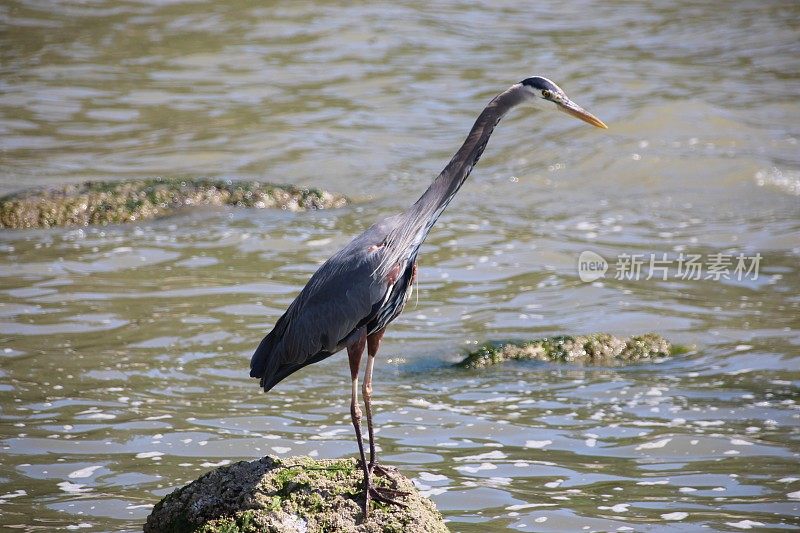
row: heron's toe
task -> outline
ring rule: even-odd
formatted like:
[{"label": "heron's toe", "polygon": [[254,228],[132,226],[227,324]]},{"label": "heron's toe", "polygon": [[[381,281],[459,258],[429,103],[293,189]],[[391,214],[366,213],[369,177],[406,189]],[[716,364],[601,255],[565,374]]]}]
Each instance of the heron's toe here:
[{"label": "heron's toe", "polygon": [[408,506],[394,498],[403,497],[408,495],[411,493],[387,488],[382,488],[371,486],[368,490],[369,497],[374,500],[387,504],[395,505],[404,508]]},{"label": "heron's toe", "polygon": [[394,475],[399,471],[394,467],[388,466],[384,466],[378,463],[369,463],[370,473],[374,473],[379,476],[383,477],[394,478]]}]

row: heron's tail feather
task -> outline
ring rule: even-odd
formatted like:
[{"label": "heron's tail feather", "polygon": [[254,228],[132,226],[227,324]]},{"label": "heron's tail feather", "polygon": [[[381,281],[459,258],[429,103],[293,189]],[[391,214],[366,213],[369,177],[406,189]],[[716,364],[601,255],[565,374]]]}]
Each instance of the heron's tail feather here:
[{"label": "heron's tail feather", "polygon": [[270,383],[280,364],[280,357],[275,353],[274,346],[274,331],[264,337],[251,358],[250,367],[250,377],[259,378],[261,386],[265,387],[265,391],[269,389],[265,386]]}]

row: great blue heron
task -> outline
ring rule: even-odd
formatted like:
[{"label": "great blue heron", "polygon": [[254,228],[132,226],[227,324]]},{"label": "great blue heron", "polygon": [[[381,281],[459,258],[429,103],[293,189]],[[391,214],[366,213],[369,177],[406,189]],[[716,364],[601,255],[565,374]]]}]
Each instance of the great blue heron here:
[{"label": "great blue heron", "polygon": [[[556,84],[546,78],[534,76],[515,84],[492,99],[479,116],[462,146],[417,202],[404,212],[376,223],[331,257],[319,268],[266,337],[261,342],[252,357],[250,376],[258,378],[264,390],[268,391],[289,375],[306,366],[320,361],[346,348],[348,354],[351,377],[351,417],[357,439],[364,476],[365,503],[363,515],[368,516],[370,498],[389,503],[403,505],[393,499],[404,493],[374,487],[371,480],[373,471],[387,473],[377,462],[371,410],[372,376],[374,361],[386,326],[399,315],[411,293],[416,276],[416,260],[419,249],[431,228],[462,185],[479,159],[496,125],[509,110],[522,103],[552,102],[559,109],[597,127],[607,128],[603,122],[570,100]],[[366,461],[360,425],[362,416],[358,400],[358,374],[365,346],[368,353],[363,385],[363,391],[369,436],[370,462]]]}]

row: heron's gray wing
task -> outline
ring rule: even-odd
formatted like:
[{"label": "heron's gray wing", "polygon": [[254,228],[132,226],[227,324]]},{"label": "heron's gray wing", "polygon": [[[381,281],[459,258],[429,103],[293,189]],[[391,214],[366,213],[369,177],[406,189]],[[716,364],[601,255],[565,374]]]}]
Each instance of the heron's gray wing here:
[{"label": "heron's gray wing", "polygon": [[315,274],[296,301],[279,346],[282,364],[302,364],[310,357],[322,351],[333,353],[341,348],[341,342],[374,313],[373,308],[383,300],[388,286],[381,280],[374,279],[375,257],[356,257],[336,254]]},{"label": "heron's gray wing", "polygon": [[383,259],[384,251],[380,249],[372,251],[370,243],[376,241],[374,226],[332,257],[321,266],[268,335],[262,341],[252,356],[250,376],[261,378],[261,385],[267,390],[286,376],[305,365],[315,362],[341,349],[341,342],[374,314],[389,289],[383,279],[376,278],[376,269]]}]

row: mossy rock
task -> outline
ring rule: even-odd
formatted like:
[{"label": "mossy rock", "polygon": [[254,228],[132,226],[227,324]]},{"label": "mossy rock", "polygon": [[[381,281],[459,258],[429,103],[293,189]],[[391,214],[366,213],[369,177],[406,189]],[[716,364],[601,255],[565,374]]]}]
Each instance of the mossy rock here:
[{"label": "mossy rock", "polygon": [[268,456],[256,461],[242,462],[218,468],[166,496],[155,506],[144,527],[144,533],[232,533],[361,532],[366,533],[389,532],[448,532],[442,517],[430,500],[421,496],[410,480],[393,470],[391,479],[375,476],[375,485],[395,488],[410,493],[400,498],[407,508],[372,502],[368,520],[363,520],[363,472],[355,459],[315,460],[307,457],[273,458]]},{"label": "mossy rock", "polygon": [[556,336],[521,342],[495,343],[488,343],[469,353],[456,366],[470,369],[483,368],[510,360],[532,360],[574,363],[615,364],[657,359],[685,352],[685,348],[672,346],[668,341],[659,335],[651,333],[625,338],[621,338],[605,333],[596,333],[582,336]]},{"label": "mossy rock", "polygon": [[0,198],[0,228],[39,228],[73,226],[101,225],[146,220],[169,215],[180,209],[192,206],[230,206],[254,208],[275,208],[291,210],[318,209],[341,207],[347,203],[347,198],[317,189],[305,189],[287,185],[278,185],[255,181],[241,181],[206,179],[155,178],[139,180],[87,182],[25,191]]}]

